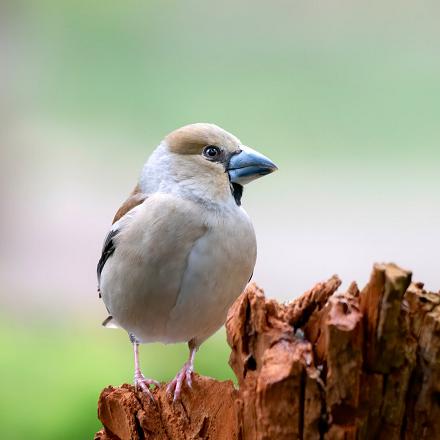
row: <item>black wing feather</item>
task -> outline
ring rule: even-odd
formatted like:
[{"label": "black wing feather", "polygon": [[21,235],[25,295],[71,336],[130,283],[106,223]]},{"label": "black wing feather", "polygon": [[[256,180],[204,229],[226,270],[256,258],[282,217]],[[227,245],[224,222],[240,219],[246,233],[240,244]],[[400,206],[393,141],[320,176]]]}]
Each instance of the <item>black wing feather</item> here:
[{"label": "black wing feather", "polygon": [[98,287],[99,297],[101,297],[100,288],[100,282],[101,274],[106,262],[115,251],[116,247],[115,244],[114,239],[119,232],[120,231],[116,229],[110,231],[106,237],[103,247],[101,257],[97,265],[97,269]]}]

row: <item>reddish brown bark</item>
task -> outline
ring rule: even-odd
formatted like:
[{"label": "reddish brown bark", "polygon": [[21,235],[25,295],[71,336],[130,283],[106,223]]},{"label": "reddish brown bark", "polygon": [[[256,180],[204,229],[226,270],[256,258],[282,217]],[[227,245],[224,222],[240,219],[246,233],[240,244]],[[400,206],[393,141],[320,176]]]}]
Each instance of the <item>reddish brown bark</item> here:
[{"label": "reddish brown bark", "polygon": [[118,388],[108,387],[102,391],[98,404],[98,416],[105,428],[95,435],[95,440],[158,439],[220,439],[224,440],[237,438],[237,429],[238,425],[235,408],[236,392],[231,381],[219,382],[209,378],[194,375],[193,393],[183,393],[181,401],[174,404],[167,394],[165,385],[154,391],[155,403],[150,398],[141,392],[135,392],[134,387],[130,385],[124,385]]},{"label": "reddish brown bark", "polygon": [[95,439],[235,439],[239,440],[300,439],[440,439],[440,293],[425,292],[422,284],[411,284],[411,274],[392,264],[375,265],[369,283],[360,293],[354,282],[345,293],[336,292],[341,283],[336,276],[320,284],[287,305],[265,299],[263,291],[251,284],[230,309],[226,325],[228,342],[231,347],[230,364],[237,378],[239,387],[236,391],[231,382],[221,382],[196,376],[194,390],[183,393],[181,402],[173,404],[165,394],[165,385],[155,391],[155,404],[128,385],[117,388],[108,387],[101,393],[97,412],[105,428],[96,435]]}]

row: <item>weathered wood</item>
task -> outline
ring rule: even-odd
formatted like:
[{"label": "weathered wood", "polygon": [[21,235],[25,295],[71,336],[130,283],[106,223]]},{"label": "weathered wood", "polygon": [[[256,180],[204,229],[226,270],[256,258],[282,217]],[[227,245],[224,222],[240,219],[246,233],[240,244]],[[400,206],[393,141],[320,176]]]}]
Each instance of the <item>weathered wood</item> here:
[{"label": "weathered wood", "polygon": [[266,299],[262,290],[252,283],[229,310],[226,326],[228,342],[231,348],[230,364],[238,380],[238,391],[228,382],[222,383],[195,375],[195,389],[183,391],[182,402],[173,404],[165,394],[164,386],[155,391],[156,405],[127,385],[103,390],[99,403],[99,416],[105,428],[94,437],[101,440],[134,439],[235,439],[239,440],[300,439],[387,439],[440,439],[440,294],[424,291],[422,283],[411,284],[411,273],[391,264],[376,264],[366,287],[361,292],[353,282],[345,292],[336,292],[342,282],[335,276],[317,286],[287,305]]},{"label": "weathered wood", "polygon": [[165,384],[153,391],[155,402],[151,402],[150,398],[140,391],[136,392],[132,385],[124,385],[118,388],[108,387],[102,391],[98,404],[98,416],[105,428],[95,435],[95,440],[183,439],[181,440],[206,439],[234,440],[238,438],[235,404],[236,392],[231,381],[221,382],[208,378],[194,375],[192,392],[184,394],[180,402],[175,403],[167,396]]}]

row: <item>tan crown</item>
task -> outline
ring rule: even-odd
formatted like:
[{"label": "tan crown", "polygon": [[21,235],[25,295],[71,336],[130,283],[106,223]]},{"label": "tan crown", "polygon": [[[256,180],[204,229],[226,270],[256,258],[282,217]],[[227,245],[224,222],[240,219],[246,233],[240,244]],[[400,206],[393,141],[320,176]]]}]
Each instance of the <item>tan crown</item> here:
[{"label": "tan crown", "polygon": [[240,144],[240,140],[230,133],[216,125],[207,123],[195,123],[179,128],[168,135],[165,139],[165,141],[172,152],[179,154],[200,154],[204,147],[211,145],[221,147],[228,151],[232,152],[238,149]]}]

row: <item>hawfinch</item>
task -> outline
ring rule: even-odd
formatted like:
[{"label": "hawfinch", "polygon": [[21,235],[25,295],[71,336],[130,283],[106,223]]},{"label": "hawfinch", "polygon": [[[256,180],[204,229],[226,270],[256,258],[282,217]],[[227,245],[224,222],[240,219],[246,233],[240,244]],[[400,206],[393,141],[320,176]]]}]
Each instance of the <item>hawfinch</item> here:
[{"label": "hawfinch", "polygon": [[216,125],[205,123],[197,123],[175,130],[161,142],[144,166],[137,186],[116,213],[111,230],[106,237],[97,269],[98,279],[98,290],[110,315],[102,324],[108,327],[121,327],[127,331],[133,345],[135,366],[134,383],[152,398],[150,387],[159,383],[143,376],[139,364],[139,344],[153,342],[172,343],[187,342],[190,352],[188,360],[168,387],[168,392],[174,393],[174,400],[178,399],[184,382],[190,387],[195,354],[201,344],[224,324],[228,309],[243,290],[252,276],[256,259],[256,238],[251,221],[241,204],[244,185],[277,169],[273,162],[261,154],[242,144],[239,139]]}]

